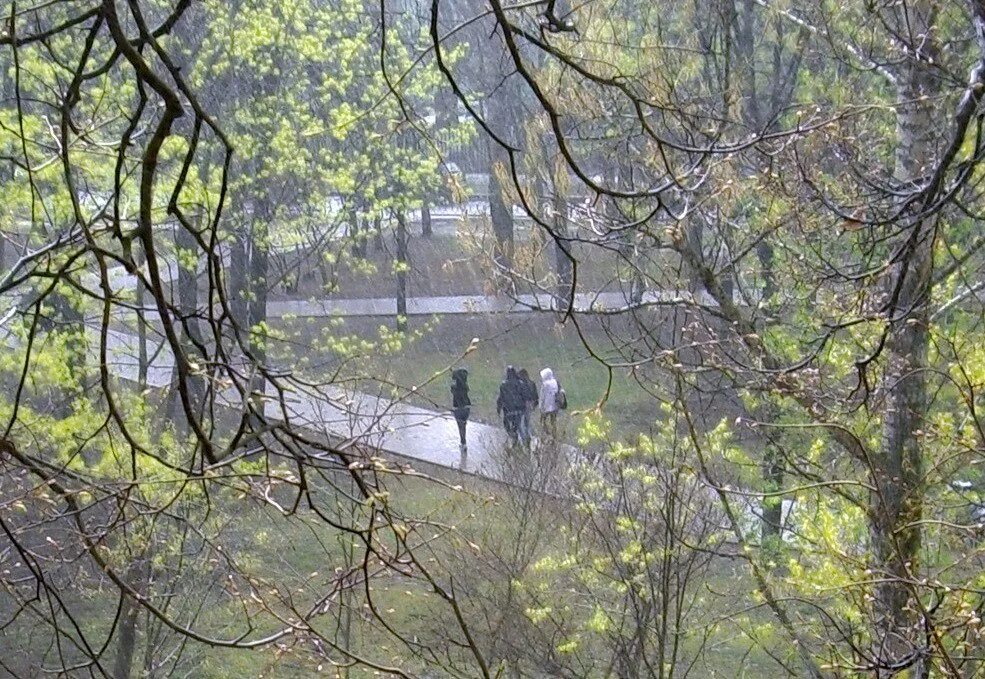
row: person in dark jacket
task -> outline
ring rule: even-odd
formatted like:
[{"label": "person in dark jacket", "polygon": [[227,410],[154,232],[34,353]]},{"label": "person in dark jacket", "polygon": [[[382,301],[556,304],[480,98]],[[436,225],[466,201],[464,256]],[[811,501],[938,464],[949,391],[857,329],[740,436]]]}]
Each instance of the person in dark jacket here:
[{"label": "person in dark jacket", "polygon": [[536,385],[530,378],[527,369],[520,369],[518,372],[518,378],[521,383],[521,389],[524,402],[524,406],[519,425],[519,438],[525,445],[530,446],[532,434],[531,421],[531,411],[538,406],[538,393]]},{"label": "person in dark jacket", "polygon": [[509,365],[506,370],[505,378],[500,386],[497,402],[497,414],[503,417],[504,427],[509,437],[511,445],[515,445],[518,439],[520,423],[524,407],[524,400],[522,384],[514,367]]},{"label": "person in dark jacket", "polygon": [[464,368],[457,368],[452,373],[451,389],[452,401],[452,410],[457,424],[460,437],[460,445],[463,452],[467,449],[466,431],[471,405],[467,380],[469,372]]}]

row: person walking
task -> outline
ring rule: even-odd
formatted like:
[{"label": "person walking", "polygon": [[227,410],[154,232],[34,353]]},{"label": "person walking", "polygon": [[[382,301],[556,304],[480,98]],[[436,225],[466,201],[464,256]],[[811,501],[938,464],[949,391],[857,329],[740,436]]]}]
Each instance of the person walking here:
[{"label": "person walking", "polygon": [[518,439],[520,423],[524,406],[522,384],[514,367],[509,365],[506,370],[505,377],[500,386],[497,402],[497,414],[502,416],[505,429],[508,435],[511,445],[515,445]]},{"label": "person walking", "polygon": [[541,414],[541,427],[552,439],[556,439],[557,433],[557,411],[566,406],[566,397],[564,393],[550,368],[545,368],[540,372],[541,380],[541,385],[539,399],[539,407]]},{"label": "person walking", "polygon": [[530,446],[532,437],[531,416],[532,411],[537,407],[538,401],[538,393],[536,385],[530,378],[528,371],[525,369],[518,370],[518,378],[521,384],[521,392],[523,396],[524,406],[519,425],[519,438],[524,445]]},{"label": "person walking", "polygon": [[463,454],[467,451],[466,429],[471,405],[467,380],[469,372],[464,368],[457,368],[452,373],[451,389],[452,401],[452,409],[458,428],[460,439],[460,447]]}]

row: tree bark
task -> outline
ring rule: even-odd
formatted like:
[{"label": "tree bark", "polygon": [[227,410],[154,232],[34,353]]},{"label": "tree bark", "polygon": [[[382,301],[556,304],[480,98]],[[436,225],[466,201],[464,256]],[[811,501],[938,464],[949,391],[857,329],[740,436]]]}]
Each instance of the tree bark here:
[{"label": "tree bark", "polygon": [[407,330],[407,279],[408,257],[408,236],[405,215],[402,211],[397,211],[396,216],[397,227],[396,232],[396,304],[397,308],[396,329],[402,332]]},{"label": "tree bark", "polygon": [[382,224],[382,217],[379,213],[373,216],[373,223],[376,252],[382,253],[385,249]]},{"label": "tree bark", "polygon": [[514,236],[514,224],[512,206],[506,203],[505,188],[501,176],[509,161],[507,153],[491,142],[488,157],[490,218],[495,239],[494,260],[497,269],[495,277],[499,280],[508,279],[512,267],[515,243]]},{"label": "tree bark", "polygon": [[119,623],[119,633],[116,656],[114,662],[113,679],[129,679],[131,675],[131,670],[136,641],[136,626],[138,607],[129,596],[125,596]]},{"label": "tree bark", "polygon": [[230,308],[234,321],[242,331],[248,330],[248,307],[249,289],[247,273],[247,235],[245,226],[241,226],[235,230],[230,246],[229,279]]},{"label": "tree bark", "polygon": [[[773,63],[772,82],[765,85],[765,92],[761,93],[758,86],[756,38],[762,31],[755,0],[741,0],[741,5],[733,5],[730,17],[734,24],[737,79],[741,88],[740,112],[743,124],[752,132],[761,132],[768,126],[768,122],[785,104],[784,93],[791,92],[799,69],[799,57],[794,57],[789,73],[784,77],[781,54],[782,45],[778,42],[773,51]],[[761,514],[761,538],[764,548],[775,551],[781,545],[783,510],[782,500],[776,496],[763,498]],[[762,466],[763,491],[769,493],[781,490],[785,479],[785,467],[782,452],[777,442],[767,441],[764,447]],[[763,281],[761,302],[764,310],[771,306],[776,290],[773,246],[765,237],[756,249]],[[773,422],[779,416],[778,407],[766,401],[759,409],[758,418]],[[763,169],[754,163],[747,170],[753,176]],[[769,104],[764,115],[761,97]]]},{"label": "tree bark", "polygon": [[143,392],[147,387],[149,363],[147,344],[147,331],[143,309],[146,303],[146,287],[141,277],[137,275],[135,289],[135,304],[137,308],[136,318],[137,326],[138,358],[138,371],[137,384],[139,392]]},{"label": "tree bark", "polygon": [[[875,656],[884,663],[897,662],[924,644],[914,595],[908,583],[918,573],[921,539],[919,524],[923,508],[923,457],[918,433],[927,407],[928,307],[932,282],[933,227],[925,220],[907,225],[907,247],[887,278],[887,314],[891,320],[886,346],[886,367],[882,386],[885,400],[881,451],[873,462],[875,491],[870,500],[870,532],[876,579],[873,604],[876,626],[874,633]],[[909,58],[900,68],[898,91],[896,178],[905,184],[918,182],[934,161],[934,111],[938,86],[931,68],[924,59]],[[933,28],[936,13],[930,0],[910,2],[905,19],[910,27],[910,45],[930,57],[936,57]],[[896,671],[880,671],[877,676],[892,676]],[[923,676],[923,668],[917,667],[915,676]]]},{"label": "tree bark", "polygon": [[756,22],[756,9],[754,0],[742,0],[742,7],[741,12],[737,18],[736,34],[736,49],[741,77],[742,96],[740,104],[744,123],[754,131],[758,131],[763,122],[761,112],[757,82],[755,46],[755,37],[757,33]]},{"label": "tree bark", "polygon": [[[249,328],[251,333],[254,327],[267,323],[267,312],[269,256],[267,238],[266,221],[254,225],[250,246],[250,286],[251,290],[249,310]],[[251,334],[250,346],[258,363],[263,363],[266,357],[265,344],[265,338],[257,335]],[[262,390],[262,382],[257,387]]]},{"label": "tree bark", "polygon": [[[140,607],[135,600],[128,595],[123,595],[122,607],[118,628],[118,637],[116,653],[113,669],[113,679],[129,679],[131,671],[136,648],[136,633],[137,621]],[[142,595],[147,590],[150,573],[150,563],[146,554],[138,554],[128,568],[128,580]]]},{"label": "tree bark", "polygon": [[360,242],[361,238],[360,223],[360,218],[357,210],[352,210],[350,217],[349,226],[347,234],[350,242],[351,254],[356,257],[360,257]]},{"label": "tree bark", "polygon": [[[768,549],[777,549],[781,546],[783,511],[782,497],[765,497],[762,506],[761,536],[764,547]],[[767,441],[763,459],[763,483],[764,493],[777,492],[783,487],[786,471],[782,452],[776,442]],[[774,268],[774,252],[771,244],[765,238],[756,249],[763,279],[762,306],[764,313],[769,314],[777,291]],[[775,421],[779,416],[778,407],[767,400],[762,407],[766,421]]]},{"label": "tree bark", "polygon": [[567,214],[567,203],[560,184],[556,175],[557,169],[552,174],[552,210],[554,234],[555,266],[557,278],[557,295],[559,302],[559,308],[562,312],[568,310],[570,300],[573,295],[573,260],[569,249],[571,245],[567,240],[569,233]]},{"label": "tree bark", "polygon": [[[193,357],[200,353],[197,346],[202,346],[203,339],[198,316],[198,267],[197,244],[193,235],[183,226],[178,225],[175,235],[175,243],[178,251],[177,264],[177,286],[179,325],[183,348],[187,356]],[[196,413],[200,412],[204,397],[204,382],[201,374],[190,374],[188,387],[189,395]],[[180,422],[183,416],[178,396],[176,392],[173,396],[173,406],[172,415],[175,422]],[[175,369],[172,384],[177,380],[177,369]]]},{"label": "tree bark", "polygon": [[433,233],[432,217],[430,208],[431,204],[429,200],[426,197],[422,204],[421,211],[421,219],[422,237],[431,237]]},{"label": "tree bark", "polygon": [[[635,230],[627,229],[618,234],[619,244],[619,250],[624,263],[628,266],[629,289],[627,295],[624,289],[624,294],[627,304],[632,305],[641,303],[645,287],[645,279],[643,271],[643,265],[639,253]],[[615,183],[620,190],[627,191],[634,189],[634,180],[632,167],[618,162],[616,173]],[[625,221],[625,216],[621,214],[618,206],[614,201],[610,201],[610,216],[614,223],[620,223]],[[627,157],[631,151],[626,148]]]},{"label": "tree bark", "polygon": [[353,254],[360,258],[365,259],[367,255],[367,243],[369,235],[369,219],[366,213],[366,207],[360,199],[353,211],[352,216],[352,224]]},{"label": "tree bark", "polygon": [[335,291],[337,287],[337,274],[335,266],[329,263],[325,257],[320,255],[317,258],[317,267],[320,274],[322,293],[330,293]]}]

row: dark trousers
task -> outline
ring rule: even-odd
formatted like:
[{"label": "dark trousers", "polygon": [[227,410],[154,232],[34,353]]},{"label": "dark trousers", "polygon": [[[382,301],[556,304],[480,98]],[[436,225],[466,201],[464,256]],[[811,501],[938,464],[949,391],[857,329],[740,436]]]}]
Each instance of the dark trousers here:
[{"label": "dark trousers", "polygon": [[531,408],[528,407],[522,411],[519,424],[519,438],[524,445],[530,445],[532,437],[531,418]]},{"label": "dark trousers", "polygon": [[460,444],[464,446],[467,441],[466,436],[466,432],[469,414],[470,414],[470,408],[466,407],[462,408],[458,408],[454,409],[454,414],[458,428],[460,439]]},{"label": "dark trousers", "polygon": [[506,411],[503,416],[504,426],[511,442],[516,442],[518,437],[521,420],[523,414],[522,411]]}]

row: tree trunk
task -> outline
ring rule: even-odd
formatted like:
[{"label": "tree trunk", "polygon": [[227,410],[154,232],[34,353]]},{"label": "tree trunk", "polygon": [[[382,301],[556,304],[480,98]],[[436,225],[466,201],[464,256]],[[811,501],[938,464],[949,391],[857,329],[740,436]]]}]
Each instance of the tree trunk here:
[{"label": "tree trunk", "polygon": [[[766,496],[762,504],[761,541],[766,550],[775,550],[779,548],[782,533],[783,507],[782,498],[777,496]],[[785,470],[783,464],[783,459],[776,445],[769,442],[765,448],[763,463],[763,479],[764,493],[774,493],[780,490],[784,484]],[[775,411],[774,407],[769,409]]]},{"label": "tree trunk", "polygon": [[[58,321],[49,325],[46,330],[58,333],[66,338],[66,363],[68,371],[76,385],[82,387],[86,375],[87,355],[88,343],[83,314],[67,297],[60,293],[55,293],[52,297],[53,315]],[[71,398],[63,398],[60,402],[60,406],[55,409],[59,417],[68,417],[71,412]]]},{"label": "tree trunk", "polygon": [[[756,11],[755,0],[742,0],[742,11],[737,21],[736,32],[736,49],[741,76],[742,98],[741,102],[742,120],[753,131],[758,131],[763,123],[760,105],[760,96],[757,86],[757,81],[755,47],[755,36],[759,33],[756,24]],[[779,73],[774,76],[779,77]]]},{"label": "tree trunk", "polygon": [[[876,583],[873,604],[876,627],[873,640],[877,658],[887,664],[898,661],[925,643],[909,581],[918,576],[921,536],[923,458],[918,434],[927,405],[928,307],[932,282],[933,228],[924,220],[907,225],[909,247],[888,275],[887,302],[896,294],[896,302],[887,305],[887,314],[892,320],[886,345],[886,368],[884,377],[885,407],[881,450],[873,462],[875,491],[870,498],[870,530]],[[900,68],[898,93],[896,178],[903,184],[918,181],[933,163],[934,147],[933,117],[938,87],[931,68],[925,61],[911,58]],[[910,41],[929,57],[937,56],[933,32],[935,13],[930,0],[920,0],[909,5],[905,19],[911,30]],[[889,676],[896,673],[886,669],[877,676]],[[916,667],[914,676],[923,676],[923,668]]]},{"label": "tree trunk", "polygon": [[149,363],[146,324],[143,310],[146,303],[146,288],[141,278],[137,276],[136,285],[136,298],[135,303],[137,310],[138,371],[137,385],[139,393],[147,389]]},{"label": "tree trunk", "polygon": [[113,679],[130,679],[132,663],[136,643],[136,626],[138,605],[127,595],[124,599],[118,630],[118,642],[113,671]]},{"label": "tree trunk", "polygon": [[[781,546],[783,511],[782,497],[765,497],[762,504],[761,539],[765,549],[776,550]],[[774,252],[770,242],[765,239],[758,246],[757,251],[763,282],[762,297],[761,301],[763,312],[769,315],[777,289],[775,280],[774,263]],[[782,452],[776,443],[767,441],[763,461],[763,491],[769,493],[778,491],[783,487],[785,476],[785,467]],[[768,421],[776,421],[779,416],[779,411],[775,404],[767,401],[761,406],[763,412],[761,417]],[[781,560],[775,560],[778,565]]]},{"label": "tree trunk", "polygon": [[[512,206],[507,204],[504,190],[509,182],[504,176],[509,174],[510,160],[508,152],[492,139],[487,139],[485,147],[488,177],[488,199],[491,223],[495,240],[493,258],[495,267],[494,282],[501,288],[508,287],[512,279],[511,275],[514,250],[514,230]],[[485,103],[485,112],[487,120],[505,141],[514,145],[519,141],[517,132],[523,127],[518,124],[511,104],[520,100],[513,79],[507,79],[501,86],[496,96],[488,97]],[[497,76],[490,72],[485,60],[479,60],[480,79],[484,81]]]},{"label": "tree trunk", "polygon": [[514,227],[512,205],[507,205],[501,173],[507,171],[508,157],[504,151],[490,142],[488,162],[489,180],[489,197],[490,217],[495,239],[494,260],[497,269],[495,273],[497,280],[509,279],[512,268],[514,251]]},{"label": "tree trunk", "polygon": [[321,281],[321,288],[324,293],[330,293],[335,291],[336,283],[335,267],[330,265],[324,256],[317,256],[317,266]]},{"label": "tree trunk", "polygon": [[567,311],[573,294],[573,259],[570,253],[571,242],[565,240],[569,235],[569,228],[567,214],[567,202],[564,193],[565,182],[561,173],[568,171],[560,157],[554,165],[551,175],[552,200],[551,209],[553,219],[555,260],[555,270],[557,278],[557,292],[559,311]]},{"label": "tree trunk", "polygon": [[426,197],[422,204],[421,211],[421,219],[422,237],[431,237],[433,233],[432,217],[430,208],[431,204],[429,200]]},{"label": "tree trunk", "polygon": [[360,201],[358,201],[352,216],[353,234],[354,243],[353,250],[354,255],[360,258],[365,259],[367,255],[367,250],[369,234],[369,218],[366,213],[367,207]]},{"label": "tree trunk", "polygon": [[384,252],[385,248],[382,224],[382,216],[377,213],[373,218],[373,224],[376,250],[380,253]]},{"label": "tree trunk", "polygon": [[[741,90],[740,110],[742,123],[752,132],[759,132],[766,126],[761,105],[757,76],[756,37],[761,31],[757,21],[757,9],[754,0],[741,0],[741,8],[733,6],[730,19],[734,24],[738,79]],[[775,496],[763,498],[761,509],[761,540],[765,551],[774,552],[781,547],[783,511],[782,498]],[[782,488],[785,478],[784,458],[777,442],[765,441],[762,465],[763,492],[777,492]],[[763,309],[768,310],[776,291],[774,268],[774,252],[771,244],[765,237],[756,248],[763,281],[762,298]],[[779,57],[774,50],[773,94],[772,101],[782,101],[775,92],[787,84],[783,82]],[[775,421],[779,414],[778,407],[767,401],[753,415],[766,421]],[[753,177],[762,169],[754,163],[746,170]],[[750,215],[742,215],[743,221],[749,221]],[[773,116],[778,110],[767,113]],[[731,287],[732,282],[730,274],[728,281]],[[795,80],[795,73],[790,78]]]},{"label": "tree trunk", "polygon": [[397,227],[396,232],[396,304],[397,308],[396,329],[401,332],[407,330],[407,280],[408,258],[408,236],[405,215],[402,211],[397,211],[396,216]]},{"label": "tree trunk", "polygon": [[[117,648],[113,670],[113,679],[129,679],[136,647],[136,633],[137,621],[140,608],[136,601],[128,595],[124,595],[118,628],[118,635]],[[144,594],[148,588],[148,583],[150,575],[150,562],[146,554],[138,554],[127,570],[127,580],[139,593]]]},{"label": "tree trunk", "polygon": [[229,283],[230,307],[233,319],[242,332],[248,330],[248,310],[249,288],[247,273],[248,256],[246,227],[244,226],[236,229],[230,247],[229,274]]},{"label": "tree trunk", "polygon": [[156,665],[156,655],[160,642],[162,634],[163,623],[147,611],[144,618],[144,645],[142,679],[153,679],[157,676]]},{"label": "tree trunk", "polygon": [[[267,240],[266,221],[264,225],[256,224],[253,229],[250,252],[250,272],[251,302],[249,306],[249,328],[251,333],[255,327],[265,325],[267,320],[267,312],[269,255]],[[266,339],[262,330],[260,332],[251,334],[250,346],[256,360],[260,364],[265,363],[266,353]],[[255,391],[262,392],[264,386],[261,379],[255,387]]]},{"label": "tree trunk", "polygon": [[361,237],[359,211],[353,210],[350,217],[348,232],[348,236],[351,246],[351,254],[356,257],[361,257],[360,246]]},{"label": "tree trunk", "polygon": [[[192,363],[197,363],[195,356],[201,353],[197,347],[204,343],[198,317],[198,255],[197,243],[193,235],[179,223],[175,235],[175,244],[178,250],[177,263],[177,306],[180,334],[184,351]],[[188,388],[193,410],[199,414],[204,398],[204,381],[202,376],[193,371],[189,378]],[[180,398],[176,391],[173,395],[173,407],[172,416],[175,422],[180,422],[185,418],[180,403]],[[177,369],[175,369],[172,384],[177,381]]]},{"label": "tree trunk", "polygon": [[[635,230],[627,229],[618,234],[620,244],[619,249],[624,263],[628,268],[629,287],[628,295],[624,293],[624,297],[628,305],[635,305],[641,303],[645,286],[645,280]],[[634,189],[634,180],[632,166],[617,164],[615,183],[620,190],[627,191]],[[618,206],[614,201],[610,201],[610,217],[615,224],[625,221],[625,216],[619,212]],[[631,151],[626,148],[627,157]]]},{"label": "tree trunk", "polygon": [[[178,286],[178,309],[181,316],[182,329],[188,342],[201,344],[203,340],[198,313],[198,269],[199,265],[198,246],[194,236],[183,227],[179,226],[176,233],[176,244],[179,250],[183,255],[178,258],[177,282]],[[186,265],[182,266],[183,261]]]}]

